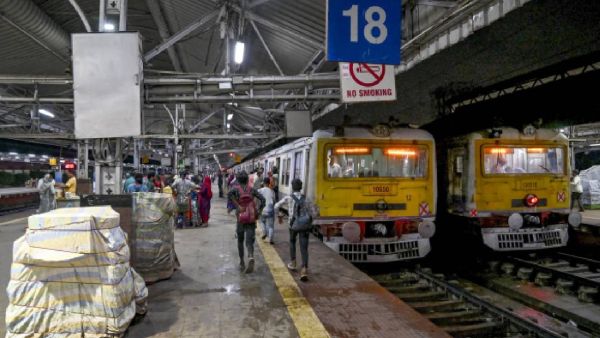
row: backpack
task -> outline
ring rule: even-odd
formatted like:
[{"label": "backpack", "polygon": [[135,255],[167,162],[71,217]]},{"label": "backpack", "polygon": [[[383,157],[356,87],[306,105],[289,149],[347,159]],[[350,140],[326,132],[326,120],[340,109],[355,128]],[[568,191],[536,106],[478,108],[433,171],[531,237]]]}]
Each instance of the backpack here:
[{"label": "backpack", "polygon": [[291,196],[295,202],[295,208],[292,219],[291,223],[291,229],[298,232],[307,231],[312,227],[312,217],[306,205],[305,200],[305,195],[298,198],[292,194]]},{"label": "backpack", "polygon": [[252,192],[252,188],[246,187],[248,191],[244,191],[242,187],[238,185],[237,189],[239,193],[238,204],[246,210],[240,211],[238,215],[238,222],[242,224],[251,224],[256,222],[257,216],[256,206]]}]

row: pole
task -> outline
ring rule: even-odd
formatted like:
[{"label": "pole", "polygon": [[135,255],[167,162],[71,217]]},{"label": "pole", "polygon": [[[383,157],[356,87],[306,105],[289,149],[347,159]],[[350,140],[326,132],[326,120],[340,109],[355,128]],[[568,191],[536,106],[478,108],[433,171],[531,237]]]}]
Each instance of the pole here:
[{"label": "pole", "polygon": [[178,145],[179,141],[178,134],[178,129],[179,113],[178,106],[176,103],[175,110],[175,115],[174,134],[174,138],[175,142],[174,147],[174,157],[173,155],[174,161],[174,167],[176,174],[178,171]]},{"label": "pole", "polygon": [[104,32],[104,26],[106,14],[105,12],[106,10],[106,0],[100,0],[99,3],[99,14],[98,31],[100,32]]},{"label": "pole", "polygon": [[128,1],[126,0],[122,0],[121,5],[121,7],[119,19],[119,31],[126,31],[127,29],[127,15]]}]

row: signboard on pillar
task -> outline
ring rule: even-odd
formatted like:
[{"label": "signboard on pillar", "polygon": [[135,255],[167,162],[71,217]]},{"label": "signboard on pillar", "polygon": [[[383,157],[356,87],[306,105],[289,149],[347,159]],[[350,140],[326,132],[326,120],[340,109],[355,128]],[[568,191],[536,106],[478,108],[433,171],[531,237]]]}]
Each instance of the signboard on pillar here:
[{"label": "signboard on pillar", "polygon": [[342,95],[342,101],[347,103],[358,102],[387,101],[392,101],[396,100],[396,88],[395,81],[394,66],[390,65],[358,63],[347,63],[343,62],[339,64],[340,76],[340,88]]},{"label": "signboard on pillar", "polygon": [[143,78],[142,48],[140,34],[136,32],[119,32],[117,33],[88,33],[72,34],[73,58],[73,77],[75,136],[78,139],[132,137],[141,135],[142,117],[141,113]]},{"label": "signboard on pillar", "polygon": [[327,61],[333,61],[356,62],[390,64],[400,64],[402,13],[401,5],[402,1],[398,0],[327,0],[327,31],[326,35],[327,45]]}]

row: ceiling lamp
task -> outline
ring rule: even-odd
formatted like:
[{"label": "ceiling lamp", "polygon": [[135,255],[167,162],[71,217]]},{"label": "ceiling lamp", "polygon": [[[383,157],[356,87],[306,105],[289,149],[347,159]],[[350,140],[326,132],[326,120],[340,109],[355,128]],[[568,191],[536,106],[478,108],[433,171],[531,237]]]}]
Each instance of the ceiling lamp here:
[{"label": "ceiling lamp", "polygon": [[242,63],[244,59],[244,56],[245,44],[242,42],[237,41],[235,45],[234,60],[236,64],[240,64]]},{"label": "ceiling lamp", "polygon": [[234,114],[232,113],[230,113],[227,115],[227,119],[228,121],[232,120]]},{"label": "ceiling lamp", "polygon": [[44,109],[39,109],[39,113],[48,117],[53,118],[55,117],[55,115],[49,111]]},{"label": "ceiling lamp", "polygon": [[115,31],[115,25],[112,23],[105,23],[104,25],[104,29],[105,31],[109,31],[110,32]]}]

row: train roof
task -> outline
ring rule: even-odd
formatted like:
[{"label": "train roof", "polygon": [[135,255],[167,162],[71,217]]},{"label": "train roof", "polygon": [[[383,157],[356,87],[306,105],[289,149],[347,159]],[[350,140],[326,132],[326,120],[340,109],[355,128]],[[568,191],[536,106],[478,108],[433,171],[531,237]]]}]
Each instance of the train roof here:
[{"label": "train roof", "polygon": [[397,139],[424,140],[434,140],[433,136],[428,132],[422,129],[406,128],[389,128],[389,136],[378,136],[374,134],[373,129],[370,128],[344,127],[344,136],[334,136],[334,128],[315,131],[313,135],[313,139],[328,138],[338,138],[342,139],[347,138],[376,139],[382,139],[386,140]]},{"label": "train roof", "polygon": [[[501,132],[498,137],[490,137],[490,130],[484,130],[471,133],[465,136],[470,140],[492,138],[503,140],[546,140],[550,141],[554,140],[564,142],[568,142],[568,138],[563,134],[553,129],[540,128],[535,130],[534,134],[528,135],[524,134],[523,131],[515,128],[508,127],[496,128],[493,129]],[[464,136],[458,138],[463,138]]]}]

